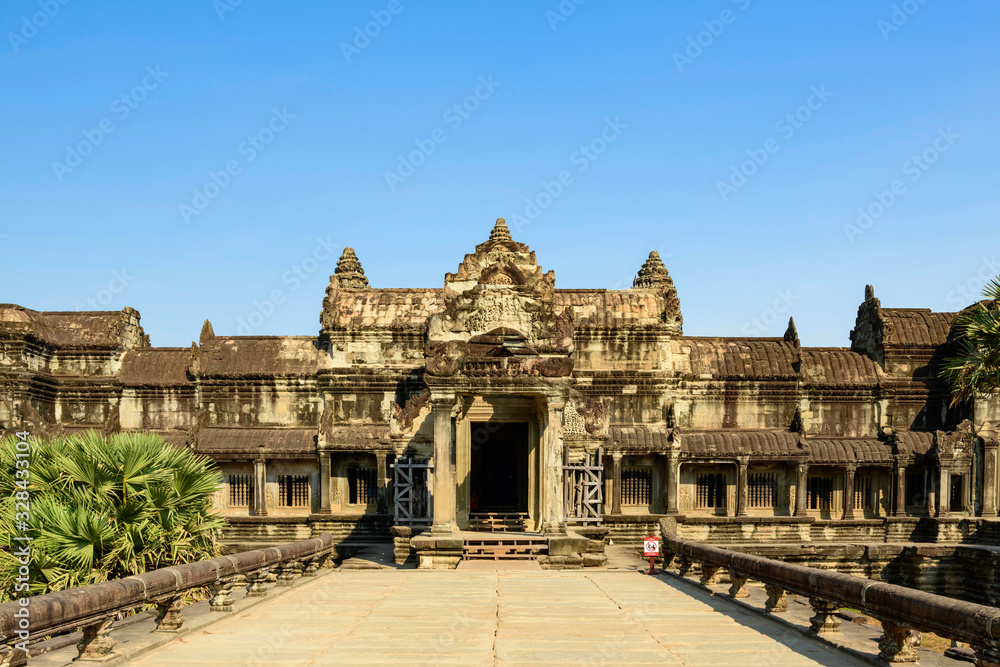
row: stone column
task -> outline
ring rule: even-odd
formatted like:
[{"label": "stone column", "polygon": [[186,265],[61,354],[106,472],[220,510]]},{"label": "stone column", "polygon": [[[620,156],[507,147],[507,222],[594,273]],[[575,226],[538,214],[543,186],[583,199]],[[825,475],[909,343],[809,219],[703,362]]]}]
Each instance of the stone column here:
[{"label": "stone column", "polygon": [[324,514],[331,514],[331,456],[329,452],[324,451],[319,453],[320,471],[320,504],[319,513]]},{"label": "stone column", "polygon": [[856,471],[856,464],[848,464],[845,469],[844,478],[844,485],[843,514],[842,518],[845,520],[854,519],[854,490]]},{"label": "stone column", "polygon": [[794,516],[806,516],[807,476],[809,466],[805,463],[798,463],[796,469],[796,492]]},{"label": "stone column", "polygon": [[901,517],[906,515],[905,502],[905,495],[906,473],[907,466],[904,460],[897,459],[896,463],[895,486],[895,503],[894,516]]},{"label": "stone column", "polygon": [[542,456],[543,460],[542,473],[543,496],[542,531],[547,534],[566,534],[564,495],[564,476],[563,467],[564,461],[562,431],[562,415],[565,404],[548,400],[545,428],[542,439]]},{"label": "stone column", "polygon": [[676,453],[672,453],[668,455],[667,464],[666,499],[666,514],[671,515],[677,515],[679,512],[680,461]]},{"label": "stone column", "polygon": [[377,487],[377,511],[381,513],[387,512],[386,482],[387,478],[387,452],[375,452],[376,459],[377,477],[376,481]]},{"label": "stone column", "polygon": [[736,500],[736,517],[747,516],[748,492],[747,468],[749,459],[748,457],[739,457],[737,461]]},{"label": "stone column", "polygon": [[262,458],[254,460],[254,499],[253,514],[256,516],[267,516],[266,499],[266,461]]},{"label": "stone column", "polygon": [[613,465],[612,488],[612,509],[611,514],[621,515],[621,469],[622,453],[617,451],[612,454]]},{"label": "stone column", "polygon": [[949,461],[940,461],[940,469],[939,482],[937,496],[937,517],[948,517],[950,510],[950,486],[950,476]]},{"label": "stone column", "polygon": [[432,412],[433,418],[434,450],[432,534],[448,534],[456,531],[455,508],[455,482],[452,461],[452,417],[453,397],[446,397],[433,402]]},{"label": "stone column", "polygon": [[988,437],[983,439],[984,443],[982,513],[982,517],[997,517],[997,500],[996,496],[997,488],[996,480],[997,466],[998,441]]}]

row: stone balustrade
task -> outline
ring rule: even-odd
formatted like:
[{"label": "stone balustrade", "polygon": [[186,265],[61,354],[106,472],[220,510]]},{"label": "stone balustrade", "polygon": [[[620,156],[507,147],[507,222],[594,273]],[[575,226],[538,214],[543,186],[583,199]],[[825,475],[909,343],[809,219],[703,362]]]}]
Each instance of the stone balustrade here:
[{"label": "stone balustrade", "polygon": [[325,533],[312,539],[175,566],[163,568],[132,576],[29,598],[28,607],[22,607],[17,599],[0,605],[0,665],[13,667],[26,664],[27,657],[18,645],[30,644],[45,637],[82,629],[84,638],[77,645],[80,660],[96,660],[108,655],[116,643],[110,635],[113,621],[121,614],[147,605],[155,605],[158,611],[157,632],[178,632],[184,621],[181,611],[182,595],[191,590],[206,587],[212,591],[211,608],[212,612],[231,612],[234,606],[229,592],[240,581],[248,584],[248,596],[259,597],[268,594],[264,585],[269,573],[277,573],[277,585],[287,585],[298,576],[310,576],[331,557],[334,549],[332,535]]},{"label": "stone balustrade", "polygon": [[808,597],[815,614],[811,620],[811,629],[818,634],[839,632],[839,620],[835,613],[838,608],[851,608],[862,612],[880,621],[883,628],[879,657],[888,662],[917,662],[917,654],[914,648],[914,631],[928,631],[945,638],[969,644],[976,654],[980,667],[1000,667],[1000,609],[832,571],[815,569],[666,536],[664,553],[667,564],[676,557],[682,576],[690,570],[693,563],[701,565],[703,583],[712,581],[720,569],[727,569],[734,584],[729,592],[736,598],[747,579],[753,579],[764,584],[768,594],[767,611],[779,614],[787,609],[785,594],[792,593]]}]

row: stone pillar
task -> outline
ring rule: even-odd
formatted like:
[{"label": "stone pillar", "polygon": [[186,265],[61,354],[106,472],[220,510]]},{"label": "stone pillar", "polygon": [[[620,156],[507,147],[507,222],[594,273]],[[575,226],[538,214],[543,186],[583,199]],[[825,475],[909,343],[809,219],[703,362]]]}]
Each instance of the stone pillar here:
[{"label": "stone pillar", "polygon": [[377,477],[376,481],[377,485],[377,511],[381,513],[387,513],[387,507],[386,485],[387,477],[387,452],[376,452],[376,457]]},{"label": "stone pillar", "polygon": [[903,460],[897,459],[896,463],[894,488],[895,492],[895,502],[894,515],[898,517],[906,516],[905,502],[906,464]]},{"label": "stone pillar", "polygon": [[747,468],[749,459],[748,457],[739,457],[737,463],[736,496],[736,517],[747,516],[748,492]]},{"label": "stone pillar", "polygon": [[262,458],[254,460],[254,499],[253,514],[256,516],[267,516],[266,499],[266,461]]},{"label": "stone pillar", "polygon": [[432,406],[434,442],[434,456],[432,534],[448,534],[456,531],[455,504],[455,482],[452,461],[452,417],[453,397],[448,397],[434,401]]},{"label": "stone pillar", "polygon": [[324,514],[331,514],[331,456],[329,452],[324,451],[319,453],[320,471],[320,502],[319,513]]},{"label": "stone pillar", "polygon": [[542,483],[544,490],[543,496],[542,531],[547,534],[561,535],[566,533],[564,491],[564,445],[562,437],[562,419],[564,404],[549,400],[545,420],[545,429],[542,435]]},{"label": "stone pillar", "polygon": [[997,483],[996,485],[998,450],[998,441],[992,438],[984,438],[983,481],[982,517],[997,517]]},{"label": "stone pillar", "polygon": [[806,516],[807,476],[809,466],[805,463],[798,463],[796,469],[796,492],[794,516]]},{"label": "stone pillar", "polygon": [[680,461],[676,453],[672,453],[668,455],[667,464],[666,497],[666,515],[677,515],[679,511]]},{"label": "stone pillar", "polygon": [[856,471],[856,465],[852,464],[848,464],[845,470],[844,479],[843,520],[854,519],[854,490]]},{"label": "stone pillar", "polygon": [[622,453],[617,451],[612,454],[613,465],[612,488],[612,509],[611,514],[621,515],[621,469]]},{"label": "stone pillar", "polygon": [[950,510],[950,500],[951,492],[949,461],[940,461],[940,472],[937,499],[938,510],[937,517],[948,517]]}]

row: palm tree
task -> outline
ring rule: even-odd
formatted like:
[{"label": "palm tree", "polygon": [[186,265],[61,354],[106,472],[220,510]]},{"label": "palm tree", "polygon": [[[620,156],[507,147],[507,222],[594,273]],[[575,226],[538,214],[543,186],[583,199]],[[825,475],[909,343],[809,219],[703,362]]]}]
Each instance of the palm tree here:
[{"label": "palm tree", "polygon": [[26,532],[18,523],[15,493],[15,438],[0,440],[0,578],[4,597],[12,594],[19,566],[11,551],[22,543],[12,540],[16,534],[32,537],[29,594],[34,595],[107,580],[219,555],[221,551],[219,536],[225,520],[212,509],[211,498],[219,487],[220,475],[210,460],[187,449],[173,447],[154,434],[137,432],[118,433],[107,438],[92,430],[68,437],[32,441],[30,464],[30,518]]},{"label": "palm tree", "polygon": [[983,290],[984,300],[968,308],[959,315],[955,323],[956,343],[959,354],[945,359],[940,374],[950,385],[952,393],[952,406],[971,400],[975,397],[995,393],[1000,389],[1000,277],[996,277]]}]

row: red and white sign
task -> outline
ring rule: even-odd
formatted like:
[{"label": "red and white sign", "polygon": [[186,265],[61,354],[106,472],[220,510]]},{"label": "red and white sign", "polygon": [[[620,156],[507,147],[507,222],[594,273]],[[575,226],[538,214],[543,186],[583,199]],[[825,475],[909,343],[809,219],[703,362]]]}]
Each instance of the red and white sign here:
[{"label": "red and white sign", "polygon": [[660,556],[660,546],[659,539],[655,537],[648,537],[644,539],[644,553],[645,557]]}]

